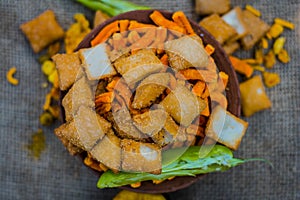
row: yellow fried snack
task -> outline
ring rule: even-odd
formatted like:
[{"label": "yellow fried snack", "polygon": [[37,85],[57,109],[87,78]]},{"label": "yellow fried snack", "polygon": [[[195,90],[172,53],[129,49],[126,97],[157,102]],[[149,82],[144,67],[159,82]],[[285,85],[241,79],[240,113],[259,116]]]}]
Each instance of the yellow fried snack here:
[{"label": "yellow fried snack", "polygon": [[250,79],[240,84],[240,88],[242,104],[242,108],[243,114],[247,117],[252,115],[257,112],[271,107],[271,102],[265,92],[265,90],[261,77],[257,75]]},{"label": "yellow fried snack", "polygon": [[64,32],[63,30],[56,20],[54,12],[51,10],[47,10],[37,17],[36,18],[21,25],[20,28],[25,35],[29,41],[34,52],[37,53],[39,52],[53,42],[57,40],[62,38],[64,36]]},{"label": "yellow fried snack", "polygon": [[113,199],[114,200],[165,200],[164,196],[160,194],[154,194],[136,193],[131,191],[125,190],[123,190],[117,194]]}]

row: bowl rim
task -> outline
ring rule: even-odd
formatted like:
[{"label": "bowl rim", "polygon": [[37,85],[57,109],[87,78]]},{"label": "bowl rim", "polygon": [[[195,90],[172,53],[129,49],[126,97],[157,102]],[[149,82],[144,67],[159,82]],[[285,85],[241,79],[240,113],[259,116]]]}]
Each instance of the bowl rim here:
[{"label": "bowl rim", "polygon": [[[239,117],[241,113],[241,101],[238,78],[227,55],[220,44],[216,41],[212,35],[197,23],[190,19],[188,19],[190,22],[192,27],[197,35],[200,36],[204,44],[211,44],[215,48],[215,52],[211,56],[213,57],[218,69],[225,72],[229,75],[229,79],[227,87],[230,89],[226,90],[226,97],[228,101],[228,106],[227,110],[236,116]],[[119,187],[119,188],[128,190],[136,192],[151,193],[162,193],[173,192],[178,190],[183,189],[191,185],[206,176],[208,174],[201,174],[194,177],[188,176],[177,177],[171,180],[167,180],[160,184],[153,184],[152,181],[143,181],[140,187],[136,188],[133,188],[129,185]],[[168,19],[172,19],[172,14],[175,13],[166,10],[154,9],[148,10],[137,10],[124,13],[113,17],[107,20],[101,24],[95,27],[80,43],[75,50],[75,52],[83,48],[87,48],[91,47],[90,42],[106,25],[117,20],[125,19],[134,20],[143,23],[153,24],[153,23],[149,16],[152,12],[156,10],[162,13],[162,15]],[[61,104],[62,118],[65,123],[64,110]],[[67,91],[61,91],[61,101]],[[95,170],[93,170],[100,177],[102,173]],[[84,155],[80,154],[79,157],[84,158]]]}]

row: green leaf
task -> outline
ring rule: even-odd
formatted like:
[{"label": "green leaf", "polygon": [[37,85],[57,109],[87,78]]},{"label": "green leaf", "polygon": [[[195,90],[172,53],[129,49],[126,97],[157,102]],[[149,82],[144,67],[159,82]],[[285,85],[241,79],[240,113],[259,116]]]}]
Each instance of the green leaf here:
[{"label": "green leaf", "polygon": [[[246,162],[245,160],[234,158],[231,150],[224,146],[218,145],[212,146],[194,146],[187,148],[182,148],[174,149],[163,152],[162,157],[163,162],[162,169],[162,173],[157,175],[152,174],[148,173],[138,173],[120,172],[116,174],[109,170],[102,174],[98,182],[97,186],[100,188],[113,187],[117,187],[134,183],[142,181],[153,180],[165,180],[171,177],[176,176],[194,176],[198,174],[210,173],[213,172],[224,171],[243,163]],[[212,151],[207,152],[208,148]]]}]

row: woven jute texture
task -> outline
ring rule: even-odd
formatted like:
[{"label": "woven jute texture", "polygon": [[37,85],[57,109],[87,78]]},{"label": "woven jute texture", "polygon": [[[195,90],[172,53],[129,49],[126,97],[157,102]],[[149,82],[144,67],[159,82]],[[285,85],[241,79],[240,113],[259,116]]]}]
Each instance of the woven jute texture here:
[{"label": "woven jute texture", "polygon": [[[96,185],[98,178],[93,172],[83,165],[80,159],[70,156],[59,140],[53,134],[54,127],[59,126],[59,122],[50,127],[43,128],[46,138],[46,149],[39,160],[32,159],[26,147],[31,138],[31,134],[41,127],[38,118],[41,113],[45,95],[49,90],[41,87],[46,80],[37,61],[39,55],[34,53],[19,28],[21,24],[35,17],[47,9],[53,9],[59,22],[65,30],[73,23],[73,14],[78,13],[84,13],[90,21],[93,17],[93,12],[71,0],[45,0],[41,1],[31,0],[0,0],[0,57],[1,61],[0,72],[0,100],[0,199],[29,199],[73,199],[112,199],[119,189],[98,189]],[[295,22],[297,28],[293,31],[287,30],[283,33],[287,39],[285,47],[291,55],[291,62],[285,65],[278,63],[271,71],[279,73],[281,77],[281,84],[266,91],[272,102],[272,108],[245,119],[249,122],[249,128],[235,156],[243,158],[265,158],[274,164],[273,168],[263,162],[252,162],[239,166],[224,173],[216,173],[208,175],[188,188],[168,194],[171,200],[188,199],[300,199],[299,167],[300,101],[300,55],[299,51],[300,43],[300,0],[263,0],[231,0],[233,6],[239,5],[243,7],[248,3],[262,12],[262,19],[271,24],[276,16]],[[181,10],[194,20],[201,20],[194,12],[195,6],[193,0],[135,0],[134,2],[157,9],[164,9],[172,11]],[[7,81],[5,75],[9,68],[15,66],[17,70],[16,76],[19,80],[19,86],[12,86]],[[248,51],[241,54],[252,55]]]}]

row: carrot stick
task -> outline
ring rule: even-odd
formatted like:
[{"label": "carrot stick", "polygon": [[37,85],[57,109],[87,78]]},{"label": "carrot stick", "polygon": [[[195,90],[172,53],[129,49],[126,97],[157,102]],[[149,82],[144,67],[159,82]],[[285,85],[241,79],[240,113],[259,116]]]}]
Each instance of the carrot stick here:
[{"label": "carrot stick", "polygon": [[177,23],[180,26],[184,28],[187,34],[191,35],[195,34],[195,33],[189,21],[185,15],[182,11],[178,11],[173,14],[172,18],[176,24]]},{"label": "carrot stick", "polygon": [[167,19],[158,11],[154,11],[150,16],[150,17],[155,24],[162,27],[174,30],[175,31],[179,31],[177,32],[183,33],[185,32],[184,28],[180,27],[179,25],[174,22]]},{"label": "carrot stick", "polygon": [[251,77],[251,74],[252,76],[254,70],[253,69],[252,67],[242,60],[238,59],[237,57],[231,56],[229,57],[233,67],[235,70],[236,71],[240,73],[245,75],[247,78]]},{"label": "carrot stick", "polygon": [[115,21],[105,26],[91,42],[91,46],[94,46],[106,40],[114,33],[120,30],[119,25],[119,21]]},{"label": "carrot stick", "polygon": [[128,30],[138,29],[140,28],[144,28],[155,27],[154,25],[141,23],[134,20],[130,20]]},{"label": "carrot stick", "polygon": [[164,54],[160,59],[163,64],[167,66],[168,66],[169,62],[168,61],[168,55],[166,54]]},{"label": "carrot stick", "polygon": [[194,86],[192,90],[193,93],[198,96],[199,96],[200,98],[203,93],[206,87],[206,86],[205,82],[201,81],[198,81]]},{"label": "carrot stick", "polygon": [[175,75],[180,79],[195,80],[199,80],[207,82],[213,82],[217,80],[217,77],[218,79],[217,73],[211,71],[205,70],[191,69],[187,69],[185,70],[181,70],[178,75],[178,73]]},{"label": "carrot stick", "polygon": [[120,28],[120,32],[123,32],[128,30],[129,22],[129,20],[120,20],[119,22]]}]

